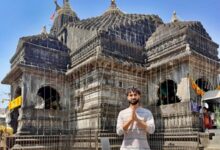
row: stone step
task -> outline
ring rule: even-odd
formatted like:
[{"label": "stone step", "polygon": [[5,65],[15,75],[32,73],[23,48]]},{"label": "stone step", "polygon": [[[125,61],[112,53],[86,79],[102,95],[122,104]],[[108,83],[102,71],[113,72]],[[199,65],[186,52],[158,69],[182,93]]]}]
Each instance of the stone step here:
[{"label": "stone step", "polygon": [[213,136],[211,141],[210,139],[210,144],[216,144],[220,145],[220,136],[214,136]]},{"label": "stone step", "polygon": [[220,150],[220,147],[218,146],[214,146],[210,147],[204,148],[204,150]]},{"label": "stone step", "polygon": [[15,145],[10,149],[13,150],[55,150],[60,148],[57,146],[46,146],[42,145],[28,146],[22,146],[17,144]]},{"label": "stone step", "polygon": [[95,150],[97,148],[84,147],[71,147],[71,149],[76,150]]},{"label": "stone step", "polygon": [[220,135],[220,129],[209,129],[210,134],[211,133],[215,133],[216,135]]},{"label": "stone step", "polygon": [[209,132],[214,134],[214,136],[212,136],[212,138],[209,142],[207,147],[205,148],[208,150],[220,150],[220,130],[218,129],[214,130],[209,130]]},{"label": "stone step", "polygon": [[[94,147],[88,147],[90,146],[86,147],[82,147],[72,146],[71,148],[75,150],[94,150],[92,149],[96,150],[96,148]],[[111,150],[119,150],[121,146],[122,145],[111,145],[110,148],[111,146]],[[103,150],[101,147],[101,145],[99,145],[98,148],[99,150]]]},{"label": "stone step", "polygon": [[168,147],[164,146],[163,149],[164,150],[195,150],[198,148],[196,147],[189,147],[183,146],[185,147],[175,146],[166,146]]}]

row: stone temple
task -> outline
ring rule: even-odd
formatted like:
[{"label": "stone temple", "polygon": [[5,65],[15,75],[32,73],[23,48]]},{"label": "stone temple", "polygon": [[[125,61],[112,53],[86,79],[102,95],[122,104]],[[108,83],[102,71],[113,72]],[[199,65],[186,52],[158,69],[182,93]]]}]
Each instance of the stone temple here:
[{"label": "stone temple", "polygon": [[69,0],[64,0],[61,7],[55,0],[56,12],[52,28],[48,34],[44,28],[41,34],[32,36],[20,37],[14,56],[10,59],[11,69],[1,82],[11,86],[11,100],[21,95],[23,100],[22,105],[9,111],[7,117],[7,122],[14,130],[15,135],[8,138],[9,147],[15,149],[23,148],[36,149],[101,149],[103,136],[109,138],[111,149],[119,149],[122,138],[116,135],[115,129],[118,112],[128,106],[125,94],[125,90],[129,87],[138,87],[142,93],[142,106],[151,110],[155,118],[156,130],[153,135],[148,135],[152,150],[165,149],[169,150],[174,149],[184,150],[189,149],[203,149],[210,140],[210,133],[201,133],[202,127],[200,113],[192,110],[191,103],[201,104],[201,94],[198,90],[194,90],[191,85],[194,81],[204,92],[217,88],[219,70],[218,45],[212,39],[199,21],[181,21],[173,14],[171,22],[165,24],[160,17],[156,15],[134,14],[126,14],[117,7],[116,2],[112,0],[109,8],[99,16],[81,20],[70,6]]}]

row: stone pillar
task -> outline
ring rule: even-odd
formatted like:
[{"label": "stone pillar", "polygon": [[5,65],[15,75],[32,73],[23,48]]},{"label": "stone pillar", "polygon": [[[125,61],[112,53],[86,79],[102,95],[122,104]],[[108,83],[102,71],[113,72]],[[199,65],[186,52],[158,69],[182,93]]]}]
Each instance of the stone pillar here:
[{"label": "stone pillar", "polygon": [[179,84],[178,85],[177,92],[177,96],[181,99],[181,103],[182,102],[190,101],[190,85],[189,78],[185,77],[187,78],[182,78]]},{"label": "stone pillar", "polygon": [[[21,89],[22,102],[21,107],[19,109],[18,124],[17,130],[16,134],[30,134],[26,132],[28,131],[24,131],[24,128],[29,128],[27,127],[26,126],[26,125],[29,120],[28,121],[24,115],[26,114],[23,113],[24,109],[28,107],[27,94],[27,86],[25,78],[25,75],[23,75],[21,82],[21,87],[22,91]],[[28,113],[31,114],[31,113],[32,112]]]}]

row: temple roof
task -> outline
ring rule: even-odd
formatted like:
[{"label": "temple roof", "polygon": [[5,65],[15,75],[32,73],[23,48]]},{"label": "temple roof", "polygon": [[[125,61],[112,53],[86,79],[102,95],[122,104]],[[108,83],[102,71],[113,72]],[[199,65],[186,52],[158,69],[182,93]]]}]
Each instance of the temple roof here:
[{"label": "temple roof", "polygon": [[161,25],[162,21],[158,16],[154,15],[150,15],[132,14],[125,14],[113,11],[109,12],[108,11],[103,14],[103,15],[96,17],[91,18],[83,20],[71,25],[78,27],[79,28],[90,30],[106,30],[123,26],[125,27],[130,26],[128,27],[134,26],[138,24],[142,26],[146,25],[146,23],[155,24],[159,25],[160,23]]},{"label": "temple roof", "polygon": [[31,36],[23,37],[19,40],[25,41],[24,42],[32,44],[38,46],[42,46],[48,48],[54,49],[66,52],[68,52],[68,48],[61,42],[55,37],[49,34],[42,33],[40,34]]},{"label": "temple roof", "polygon": [[148,48],[152,46],[157,44],[155,43],[160,43],[169,38],[171,38],[183,32],[185,33],[183,34],[187,34],[187,32],[193,32],[197,33],[210,40],[211,40],[211,38],[204,28],[200,22],[196,21],[180,21],[176,20],[174,21],[166,24],[160,25],[148,40],[146,43],[147,48]]},{"label": "temple roof", "polygon": [[111,4],[110,6],[101,16],[95,17],[90,18],[82,20],[72,24],[72,26],[73,26],[84,29],[91,30],[105,30],[119,28],[123,26],[128,28],[137,27],[136,25],[138,24],[142,26],[146,26],[150,24],[157,25],[163,23],[159,16],[155,15],[151,15],[135,14],[126,14],[121,11],[117,6],[115,0],[111,0]]}]

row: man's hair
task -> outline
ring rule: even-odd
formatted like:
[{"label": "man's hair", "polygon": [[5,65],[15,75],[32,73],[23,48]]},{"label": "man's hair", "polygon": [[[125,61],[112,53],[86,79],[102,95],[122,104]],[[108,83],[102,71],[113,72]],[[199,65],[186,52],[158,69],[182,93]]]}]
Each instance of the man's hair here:
[{"label": "man's hair", "polygon": [[132,88],[128,88],[126,92],[126,96],[128,96],[129,93],[133,92],[134,93],[138,93],[136,94],[141,95],[141,93],[139,89],[134,87],[130,87]]}]

